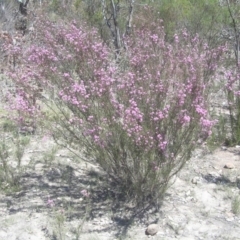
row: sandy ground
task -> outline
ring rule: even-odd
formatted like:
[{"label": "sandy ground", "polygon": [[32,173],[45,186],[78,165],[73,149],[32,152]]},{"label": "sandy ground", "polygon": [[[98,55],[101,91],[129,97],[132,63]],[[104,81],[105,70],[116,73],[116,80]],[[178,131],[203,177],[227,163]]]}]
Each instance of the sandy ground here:
[{"label": "sandy ground", "polygon": [[[239,194],[240,182],[240,150],[238,146],[231,148],[219,148],[210,153],[205,146],[194,151],[193,156],[168,190],[162,205],[158,211],[149,210],[138,217],[132,220],[127,212],[115,204],[111,192],[102,188],[102,175],[96,167],[80,162],[71,154],[63,150],[53,151],[54,145],[52,141],[33,136],[29,146],[26,150],[22,163],[23,167],[19,190],[13,192],[1,191],[0,198],[0,240],[68,240],[81,239],[86,240],[143,239],[179,239],[183,240],[240,239],[240,198]],[[156,236],[145,236],[145,228],[152,223],[157,223],[159,228]],[[86,190],[92,194],[87,198],[82,195],[81,190]]]}]

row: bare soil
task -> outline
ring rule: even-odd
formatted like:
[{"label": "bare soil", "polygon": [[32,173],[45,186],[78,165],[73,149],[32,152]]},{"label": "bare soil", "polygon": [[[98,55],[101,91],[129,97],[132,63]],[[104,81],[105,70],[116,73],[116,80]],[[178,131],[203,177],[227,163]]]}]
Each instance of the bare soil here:
[{"label": "bare soil", "polygon": [[[22,162],[23,169],[21,175],[19,189],[14,189],[10,186],[0,192],[0,240],[70,240],[79,239],[83,240],[146,239],[179,239],[183,240],[240,239],[240,186],[240,146],[229,148],[223,147],[210,152],[205,144],[195,151],[191,159],[180,173],[173,181],[167,192],[162,205],[158,210],[151,208],[139,213],[134,217],[132,213],[133,206],[129,203],[122,205],[120,201],[104,183],[105,175],[100,169],[93,165],[80,162],[78,158],[69,152],[61,149],[54,151],[55,146],[51,138],[32,136],[30,144],[26,150]],[[156,236],[146,236],[145,231],[147,226],[152,223],[157,223],[159,228]],[[81,190],[87,190],[89,197],[84,197]]]}]

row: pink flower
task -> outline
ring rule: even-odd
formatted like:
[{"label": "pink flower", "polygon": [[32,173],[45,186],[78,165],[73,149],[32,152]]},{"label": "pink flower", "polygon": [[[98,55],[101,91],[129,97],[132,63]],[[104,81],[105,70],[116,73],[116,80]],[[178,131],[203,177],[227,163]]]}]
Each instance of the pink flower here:
[{"label": "pink flower", "polygon": [[184,125],[185,124],[190,122],[191,118],[190,116],[184,115],[183,120]]},{"label": "pink flower", "polygon": [[54,207],[55,205],[54,200],[50,199],[50,197],[48,197],[47,204],[49,207]]},{"label": "pink flower", "polygon": [[81,193],[83,196],[88,198],[90,195],[90,193],[85,189],[81,191]]}]

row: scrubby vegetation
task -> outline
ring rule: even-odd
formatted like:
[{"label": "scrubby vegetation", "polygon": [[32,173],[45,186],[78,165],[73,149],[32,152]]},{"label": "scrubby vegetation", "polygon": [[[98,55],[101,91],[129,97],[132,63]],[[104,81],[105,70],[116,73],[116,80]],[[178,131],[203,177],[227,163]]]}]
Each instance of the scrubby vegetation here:
[{"label": "scrubby vegetation", "polygon": [[[239,15],[240,5],[235,1],[201,0],[164,0],[152,1],[89,0],[29,1],[0,1],[2,16],[2,29],[0,50],[2,54],[2,73],[8,82],[2,95],[5,122],[2,129],[10,123],[14,126],[12,136],[4,130],[0,156],[2,164],[0,169],[5,182],[15,187],[19,186],[21,160],[32,135],[45,134],[52,136],[58,145],[78,154],[79,160],[89,162],[100,167],[107,176],[114,193],[124,201],[132,201],[138,206],[152,205],[159,206],[173,176],[179,172],[190,158],[193,150],[206,141],[217,146],[222,144],[235,145],[240,143],[239,34]],[[226,100],[225,106],[227,111],[224,115],[217,113],[218,109],[212,100],[220,91],[222,95],[216,101]],[[18,165],[14,168],[10,162],[9,150],[6,144],[15,144],[14,156]],[[233,208],[237,210],[237,199],[233,204]],[[12,9],[16,10],[17,14],[12,14]],[[3,183],[0,187],[7,189]]]}]

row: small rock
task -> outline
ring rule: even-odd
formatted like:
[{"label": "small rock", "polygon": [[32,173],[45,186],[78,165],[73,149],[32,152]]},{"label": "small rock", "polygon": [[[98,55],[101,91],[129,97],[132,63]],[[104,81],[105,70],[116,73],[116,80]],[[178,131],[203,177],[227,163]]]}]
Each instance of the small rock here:
[{"label": "small rock", "polygon": [[194,203],[197,203],[199,201],[197,199],[193,197],[192,199],[191,197],[191,201]]},{"label": "small rock", "polygon": [[222,146],[221,148],[224,152],[225,150],[226,152],[227,148],[226,146]]},{"label": "small rock", "polygon": [[222,176],[217,172],[208,172],[208,176],[212,177],[213,178],[218,178]]},{"label": "small rock", "polygon": [[234,221],[234,217],[230,217],[232,218],[226,218],[226,221],[230,222]]},{"label": "small rock", "polygon": [[194,184],[198,184],[199,180],[199,177],[194,177],[191,182]]},{"label": "small rock", "polygon": [[225,164],[224,168],[229,169],[233,169],[234,167],[234,165],[230,163],[226,164]]},{"label": "small rock", "polygon": [[150,224],[147,228],[145,232],[146,235],[151,235],[151,236],[155,235],[158,231],[159,230],[159,226],[156,224]]},{"label": "small rock", "polygon": [[191,195],[191,191],[189,189],[185,194],[186,197],[189,197]]}]

